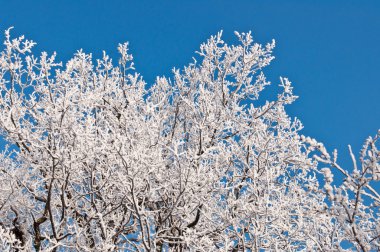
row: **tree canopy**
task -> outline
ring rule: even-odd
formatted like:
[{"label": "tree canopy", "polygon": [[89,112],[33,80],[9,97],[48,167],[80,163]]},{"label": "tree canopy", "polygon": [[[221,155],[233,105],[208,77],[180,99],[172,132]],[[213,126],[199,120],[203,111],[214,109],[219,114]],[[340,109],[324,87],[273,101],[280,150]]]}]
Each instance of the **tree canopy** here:
[{"label": "tree canopy", "polygon": [[[116,64],[105,52],[101,59],[93,60],[91,55],[80,50],[65,64],[56,62],[56,56],[45,53],[35,57],[31,51],[35,43],[21,37],[12,39],[8,29],[5,34],[4,48],[0,54],[0,130],[6,145],[0,157],[0,248],[4,251],[298,251],[338,251],[353,250],[372,251],[380,249],[380,224],[379,216],[380,196],[377,190],[380,177],[380,153],[376,146],[380,133],[367,139],[357,159],[349,148],[354,168],[346,168],[339,166],[336,149],[332,153],[315,139],[301,135],[302,123],[288,115],[284,109],[296,99],[291,83],[287,78],[279,78],[280,90],[275,100],[265,101],[260,95],[263,89],[270,84],[263,71],[273,60],[274,41],[264,45],[254,42],[250,33],[235,33],[239,43],[230,46],[222,40],[222,33],[217,34],[201,45],[193,62],[182,69],[174,69],[172,78],[158,77],[153,85],[147,85],[135,70],[127,43],[118,45],[120,57]],[[344,181],[333,181],[335,173],[341,173]]]}]

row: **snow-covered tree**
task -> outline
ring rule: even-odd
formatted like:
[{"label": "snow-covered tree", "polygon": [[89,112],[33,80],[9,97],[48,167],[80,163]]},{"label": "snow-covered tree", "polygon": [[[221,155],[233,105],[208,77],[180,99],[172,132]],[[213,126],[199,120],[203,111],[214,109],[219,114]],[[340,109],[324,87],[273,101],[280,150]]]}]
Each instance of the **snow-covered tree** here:
[{"label": "snow-covered tree", "polygon": [[[55,54],[42,53],[38,58],[30,52],[35,43],[20,37],[12,40],[8,29],[5,34],[4,48],[0,55],[0,126],[3,139],[6,144],[0,157],[0,247],[6,251],[230,251],[342,251],[346,248],[367,251],[380,250],[379,206],[380,197],[375,183],[380,179],[379,151],[376,145],[380,133],[366,141],[357,163],[352,150],[353,170],[345,169],[338,164],[336,151],[330,154],[322,144],[311,138],[300,135],[301,122],[288,116],[284,108],[296,99],[288,78],[280,78],[279,85],[281,90],[273,101],[263,101],[259,94],[269,83],[262,70],[273,60],[274,41],[264,46],[253,42],[251,33],[237,33],[238,45],[227,45],[218,33],[202,45],[193,63],[181,70],[174,69],[172,78],[158,77],[153,85],[147,85],[135,71],[127,44],[119,44],[120,59],[116,64],[104,53],[103,58],[95,61],[90,54],[79,51],[64,65],[55,61]],[[338,171],[345,177],[345,181],[333,181],[333,177]]]}]

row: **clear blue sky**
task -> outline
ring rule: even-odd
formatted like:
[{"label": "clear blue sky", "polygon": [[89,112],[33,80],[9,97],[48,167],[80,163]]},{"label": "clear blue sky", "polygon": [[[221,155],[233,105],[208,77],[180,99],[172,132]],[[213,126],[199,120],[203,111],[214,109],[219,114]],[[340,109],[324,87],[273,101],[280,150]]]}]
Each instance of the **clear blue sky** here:
[{"label": "clear blue sky", "polygon": [[[360,150],[361,144],[368,135],[374,135],[380,126],[380,1],[332,0],[328,1],[294,0],[247,0],[219,1],[215,0],[167,1],[120,1],[73,0],[59,1],[48,0],[20,1],[1,1],[0,10],[0,31],[10,26],[15,26],[14,34],[24,34],[29,38],[38,42],[37,51],[58,52],[59,59],[63,61],[69,59],[76,50],[81,48],[97,57],[105,50],[115,57],[117,43],[128,41],[135,59],[137,69],[148,83],[152,82],[157,74],[170,76],[172,67],[179,68],[189,63],[200,43],[220,30],[224,30],[224,37],[227,42],[235,42],[233,31],[252,31],[257,42],[268,43],[273,37],[278,42],[275,51],[276,60],[266,71],[273,83],[278,83],[278,76],[287,76],[293,82],[295,93],[301,97],[287,109],[290,115],[300,117],[305,127],[304,134],[314,137],[324,142],[329,149],[336,148],[340,150],[340,157],[347,156],[347,144],[351,143],[356,153]],[[348,166],[347,158],[342,161]]]}]

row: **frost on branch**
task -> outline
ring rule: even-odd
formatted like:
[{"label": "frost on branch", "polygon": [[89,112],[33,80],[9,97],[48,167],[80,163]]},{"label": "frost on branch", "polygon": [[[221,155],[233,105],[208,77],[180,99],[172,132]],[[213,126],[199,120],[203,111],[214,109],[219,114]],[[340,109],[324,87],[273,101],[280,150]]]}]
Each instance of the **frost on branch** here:
[{"label": "frost on branch", "polygon": [[380,158],[380,153],[377,146],[377,142],[380,136],[380,129],[378,133],[374,138],[370,137],[366,140],[360,154],[358,163],[352,150],[351,146],[347,146],[352,160],[352,170],[342,168],[337,162],[337,151],[333,151],[333,158],[328,155],[326,149],[322,144],[310,141],[304,141],[310,144],[309,149],[318,149],[320,154],[314,156],[319,162],[330,165],[330,167],[343,175],[345,181],[340,185],[334,186],[336,192],[333,194],[332,178],[333,176],[329,168],[324,168],[320,170],[324,174],[325,180],[324,188],[329,197],[331,206],[328,210],[328,214],[340,225],[346,241],[350,242],[357,251],[368,251],[379,250],[380,246],[380,228],[378,224],[380,221],[380,196],[378,190],[379,186]]},{"label": "frost on branch", "polygon": [[[127,44],[118,45],[120,58],[116,65],[104,51],[102,59],[93,60],[91,55],[80,50],[66,64],[56,63],[56,56],[43,53],[38,57],[30,53],[34,43],[23,38],[11,39],[8,29],[5,38],[4,48],[0,55],[0,127],[2,136],[8,144],[0,157],[0,220],[2,236],[1,244],[5,249],[45,251],[258,251],[266,250],[285,251],[301,250],[312,251],[342,251],[341,242],[346,241],[363,250],[378,249],[378,195],[371,183],[379,180],[379,154],[376,148],[376,138],[367,140],[360,159],[361,168],[357,167],[351,173],[337,165],[336,152],[332,159],[324,146],[313,139],[298,135],[302,127],[301,121],[288,117],[284,107],[296,99],[288,78],[280,78],[279,85],[282,90],[273,101],[262,101],[260,94],[270,83],[263,72],[273,59],[274,41],[264,46],[254,42],[251,33],[236,33],[239,43],[235,45],[226,45],[220,32],[202,45],[194,62],[180,70],[175,68],[172,78],[159,77],[149,89],[134,68]],[[336,169],[345,174],[346,180],[342,186],[336,187],[333,174]],[[318,170],[317,162],[324,162],[328,167]],[[317,178],[323,174],[324,182]],[[369,206],[366,197],[373,201]]]}]

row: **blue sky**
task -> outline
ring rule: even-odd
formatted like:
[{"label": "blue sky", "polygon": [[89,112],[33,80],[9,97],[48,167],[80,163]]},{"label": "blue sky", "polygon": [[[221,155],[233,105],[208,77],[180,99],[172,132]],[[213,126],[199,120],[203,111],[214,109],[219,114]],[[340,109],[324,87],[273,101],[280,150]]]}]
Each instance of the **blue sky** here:
[{"label": "blue sky", "polygon": [[82,48],[96,57],[100,56],[103,49],[116,58],[116,47],[118,43],[129,41],[132,54],[134,55],[137,71],[141,73],[147,82],[151,83],[157,75],[171,76],[172,67],[180,68],[190,62],[201,42],[205,41],[209,36],[223,29],[225,42],[236,42],[232,31],[252,31],[256,41],[263,43],[269,42],[272,38],[276,39],[275,60],[266,72],[272,82],[277,85],[279,76],[289,77],[294,85],[294,92],[301,97],[288,108],[289,115],[299,117],[305,126],[303,133],[324,142],[329,149],[338,148],[342,161],[346,166],[350,166],[346,145],[351,143],[356,154],[360,149],[362,143],[368,135],[374,135],[380,127],[380,1],[333,1],[290,0],[284,1],[265,0],[203,1],[199,0],[123,1],[72,0],[60,1],[46,0],[24,1],[1,1],[0,16],[0,30],[4,30],[10,26],[15,26],[14,35],[24,34],[38,43],[36,52],[43,51],[52,52],[57,50],[59,60],[67,61],[77,49]]}]

